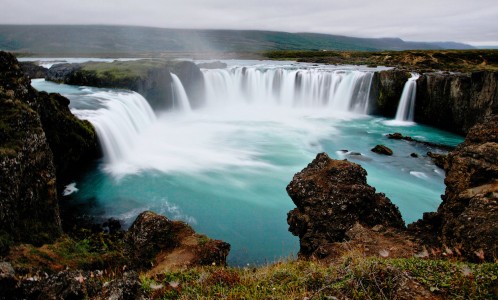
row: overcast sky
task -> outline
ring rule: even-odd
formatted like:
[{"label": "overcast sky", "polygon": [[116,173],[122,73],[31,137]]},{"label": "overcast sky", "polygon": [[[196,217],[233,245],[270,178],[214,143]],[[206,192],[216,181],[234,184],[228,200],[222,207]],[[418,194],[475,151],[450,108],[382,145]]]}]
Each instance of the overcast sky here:
[{"label": "overcast sky", "polygon": [[498,0],[294,0],[120,0],[0,0],[0,24],[101,24],[134,25],[174,28],[233,29],[255,29],[297,32],[313,32],[362,37],[399,37],[405,40],[416,41],[451,41],[464,42],[476,45],[498,45]]}]

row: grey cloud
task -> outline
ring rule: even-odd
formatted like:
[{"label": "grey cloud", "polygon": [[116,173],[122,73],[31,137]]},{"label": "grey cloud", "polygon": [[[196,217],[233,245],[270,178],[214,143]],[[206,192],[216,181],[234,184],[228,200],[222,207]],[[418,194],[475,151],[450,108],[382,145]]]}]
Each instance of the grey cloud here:
[{"label": "grey cloud", "polygon": [[315,32],[363,37],[399,37],[406,40],[423,41],[438,41],[449,40],[465,42],[498,44],[498,2],[494,0],[419,0],[415,1],[393,0],[355,0],[343,1],[317,0],[313,1],[293,0],[248,0],[244,1],[222,0],[189,0],[173,1],[151,0],[134,1],[128,0],[46,0],[42,1],[14,0],[3,0],[0,22],[6,24],[109,24],[150,26],[172,28],[254,29],[272,30],[296,32]]}]

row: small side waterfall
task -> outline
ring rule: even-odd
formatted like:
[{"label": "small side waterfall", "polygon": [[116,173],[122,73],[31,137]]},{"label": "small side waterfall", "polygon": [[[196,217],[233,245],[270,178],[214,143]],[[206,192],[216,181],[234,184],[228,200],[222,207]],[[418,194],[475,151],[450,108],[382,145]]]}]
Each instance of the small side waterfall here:
[{"label": "small side waterfall", "polygon": [[368,113],[370,90],[373,72],[367,71],[350,70],[290,69],[280,68],[234,67],[230,69],[209,69],[203,70],[206,86],[207,106],[219,105],[223,106],[238,104],[268,106],[278,106],[328,109],[332,111],[343,112],[354,112],[364,114]]},{"label": "small side waterfall", "polygon": [[416,80],[421,76],[416,73],[412,73],[410,77],[405,84],[398,106],[395,118],[396,121],[413,122],[414,118],[415,103],[416,97],[416,86],[417,88]]},{"label": "small side waterfall", "polygon": [[174,109],[178,109],[184,111],[191,111],[191,108],[189,100],[185,90],[180,80],[177,75],[171,73],[172,79],[173,103],[173,107]]}]

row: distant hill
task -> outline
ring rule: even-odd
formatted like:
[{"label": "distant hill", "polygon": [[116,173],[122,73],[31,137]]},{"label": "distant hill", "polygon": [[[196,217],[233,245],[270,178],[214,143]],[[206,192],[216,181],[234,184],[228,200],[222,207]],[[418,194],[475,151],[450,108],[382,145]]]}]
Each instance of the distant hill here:
[{"label": "distant hill", "polygon": [[95,54],[102,53],[144,53],[185,52],[248,52],[272,50],[340,50],[374,51],[383,50],[436,49],[473,49],[470,45],[450,42],[438,43],[414,42],[406,42],[398,38],[359,38],[326,34],[304,33],[294,33],[267,31],[245,30],[206,30],[172,29],[127,26],[75,25],[0,25],[0,50],[20,52],[39,53],[65,54],[76,53],[80,54],[89,53]]}]

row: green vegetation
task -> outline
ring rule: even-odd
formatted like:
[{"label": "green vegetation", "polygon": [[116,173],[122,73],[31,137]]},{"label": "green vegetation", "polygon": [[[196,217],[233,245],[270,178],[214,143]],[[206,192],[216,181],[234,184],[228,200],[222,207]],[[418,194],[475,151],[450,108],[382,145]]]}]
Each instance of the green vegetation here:
[{"label": "green vegetation", "polygon": [[433,70],[431,69],[450,71],[477,71],[481,70],[498,71],[498,50],[409,50],[405,51],[360,52],[344,51],[270,51],[263,53],[267,58],[278,60],[296,60],[302,62],[338,64],[347,64],[379,66],[387,66],[407,68],[414,70]]},{"label": "green vegetation", "polygon": [[144,60],[128,61],[115,61],[111,63],[89,62],[82,65],[82,72],[87,72],[95,74],[96,77],[101,78],[107,78],[111,81],[121,81],[126,79],[141,78],[145,78],[150,70],[167,66],[167,61],[158,59],[142,59]]},{"label": "green vegetation", "polygon": [[456,299],[492,299],[498,296],[496,291],[498,263],[480,265],[438,260],[426,260],[413,258],[385,260],[376,258],[356,258],[354,254],[329,265],[313,261],[289,261],[256,268],[249,267],[241,268],[201,267],[180,271],[168,272],[153,276],[141,275],[142,286],[152,299],[303,299],[333,299],[330,297],[357,299],[410,299],[419,296],[429,296]]}]

